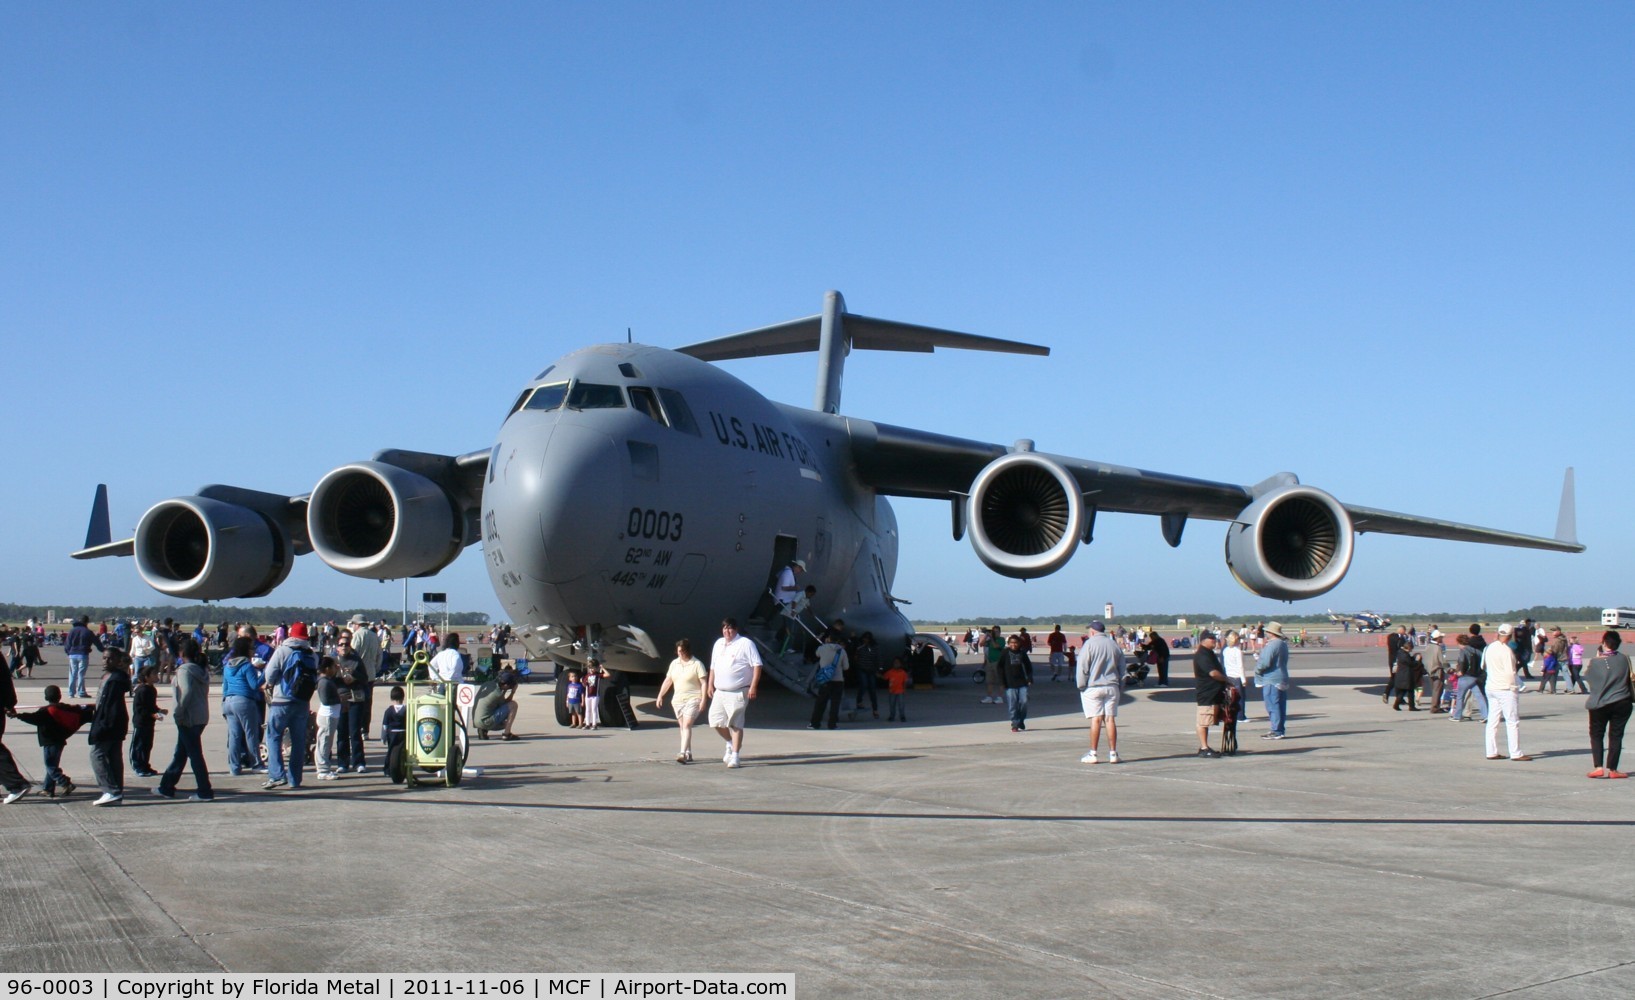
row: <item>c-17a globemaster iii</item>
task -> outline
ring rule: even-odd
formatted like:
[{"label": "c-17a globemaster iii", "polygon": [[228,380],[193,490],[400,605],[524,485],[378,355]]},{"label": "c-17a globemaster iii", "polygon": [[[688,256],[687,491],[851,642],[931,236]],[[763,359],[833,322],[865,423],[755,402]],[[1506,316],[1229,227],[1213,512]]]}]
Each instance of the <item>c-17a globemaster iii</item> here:
[{"label": "c-17a globemaster iii", "polygon": [[[533,626],[533,646],[560,664],[578,664],[594,652],[613,667],[640,673],[663,671],[671,642],[685,636],[704,649],[726,615],[743,620],[775,677],[800,686],[799,656],[774,655],[771,630],[779,616],[768,587],[782,567],[800,558],[816,591],[813,616],[874,633],[884,650],[906,644],[915,633],[892,594],[899,537],[889,496],[941,500],[951,506],[953,536],[968,537],[981,561],[998,573],[1022,579],[1054,573],[1090,538],[1098,511],[1154,514],[1173,547],[1190,519],[1226,521],[1226,564],[1243,587],[1260,596],[1291,601],[1321,595],[1339,584],[1352,562],[1354,534],[1367,531],[1576,552],[1569,468],[1555,537],[1533,536],[1345,504],[1285,472],[1246,487],[1037,452],[1029,440],[1006,446],[845,416],[839,413],[843,365],[852,349],[929,352],[941,347],[1046,355],[1044,347],[849,314],[839,293],[830,292],[822,314],[674,350],[629,343],[600,344],[569,353],[531,379],[510,409],[491,448],[455,456],[393,450],[330,471],[305,495],[284,495],[216,485],[149,507],[131,539],[112,541],[101,491],[82,558],[133,554],[142,579],[168,596],[204,600],[262,596],[284,582],[296,557],[309,551],[340,572],[374,580],[432,575],[480,540],[494,590],[513,621]],[[774,402],[710,362],[814,350],[818,356],[817,386],[811,409]]]}]

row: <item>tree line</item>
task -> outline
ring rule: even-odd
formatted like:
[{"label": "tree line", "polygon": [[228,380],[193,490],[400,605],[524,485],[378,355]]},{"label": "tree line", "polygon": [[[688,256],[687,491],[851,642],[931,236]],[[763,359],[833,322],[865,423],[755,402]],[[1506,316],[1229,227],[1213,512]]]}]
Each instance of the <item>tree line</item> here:
[{"label": "tree line", "polygon": [[[1499,612],[1446,611],[1436,612],[1383,612],[1395,622],[1478,623],[1516,622],[1526,617],[1542,623],[1573,622],[1599,622],[1602,610],[1600,606],[1565,607],[1561,606],[1533,606]],[[1210,612],[1178,612],[1145,614],[1118,614],[1112,620],[1118,624],[1129,626],[1137,625],[1173,628],[1177,620],[1184,619],[1190,624],[1236,624],[1275,620],[1287,625],[1328,625],[1330,621],[1326,613],[1301,615],[1273,614],[1220,615]],[[999,624],[1048,629],[1055,624],[1081,626],[1105,616],[1099,613],[1072,612],[1047,616],[980,616],[931,621],[914,620],[915,628],[953,624],[968,625]]]},{"label": "tree line", "polygon": [[[383,620],[395,623],[401,621],[401,611],[364,608],[341,609],[303,606],[229,606],[209,604],[195,604],[183,606],[151,606],[31,605],[0,602],[0,621],[19,622],[31,618],[44,622],[48,611],[54,612],[58,621],[66,621],[86,614],[92,621],[162,619],[169,617],[181,623],[203,623],[210,625],[223,621],[245,621],[257,624],[300,621],[315,622],[343,622],[360,613],[369,621]],[[447,616],[450,626],[484,627],[490,624],[490,617],[486,612],[450,612]]]}]

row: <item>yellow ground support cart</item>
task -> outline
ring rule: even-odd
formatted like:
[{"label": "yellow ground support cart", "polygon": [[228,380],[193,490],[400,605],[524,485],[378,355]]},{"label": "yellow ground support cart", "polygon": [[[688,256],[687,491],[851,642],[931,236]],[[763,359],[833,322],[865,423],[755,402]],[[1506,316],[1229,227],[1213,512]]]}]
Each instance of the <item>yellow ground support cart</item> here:
[{"label": "yellow ground support cart", "polygon": [[394,783],[402,782],[410,786],[436,783],[454,787],[460,784],[469,748],[469,737],[456,704],[456,686],[437,683],[431,678],[429,659],[424,651],[416,653],[405,678],[405,737],[400,751],[390,755],[387,764],[388,775]]}]

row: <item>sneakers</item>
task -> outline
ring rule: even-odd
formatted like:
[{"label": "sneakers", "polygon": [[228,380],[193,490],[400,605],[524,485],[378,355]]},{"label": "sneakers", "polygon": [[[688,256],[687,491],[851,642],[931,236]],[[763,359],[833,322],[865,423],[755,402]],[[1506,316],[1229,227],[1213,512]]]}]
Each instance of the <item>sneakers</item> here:
[{"label": "sneakers", "polygon": [[72,780],[65,777],[62,781],[60,795],[67,796],[77,790],[77,786]]},{"label": "sneakers", "polygon": [[353,773],[366,773],[367,769],[367,766],[363,764],[357,764],[352,769]]},{"label": "sneakers", "polygon": [[270,790],[286,786],[287,782],[283,779],[269,779],[262,783],[261,787],[266,790]]},{"label": "sneakers", "polygon": [[731,752],[725,762],[728,768],[738,768],[740,764],[739,754]]},{"label": "sneakers", "polygon": [[319,771],[316,776],[319,780],[327,780],[332,781],[338,779],[338,772],[331,770],[329,771]]},{"label": "sneakers", "polygon": [[173,792],[165,792],[162,788],[156,787],[151,789],[151,793],[155,796],[167,799],[174,800],[178,796]]},{"label": "sneakers", "polygon": [[995,704],[995,699],[986,696],[981,699],[980,704]]},{"label": "sneakers", "polygon": [[109,793],[103,793],[99,798],[93,801],[92,805],[96,806],[117,805],[122,802],[122,795],[118,795]]},{"label": "sneakers", "polygon": [[4,798],[2,804],[9,805],[19,800],[33,790],[33,786],[27,786],[16,791],[8,793]]},{"label": "sneakers", "polygon": [[1201,748],[1198,752],[1197,756],[1200,758],[1208,758],[1210,759],[1217,758],[1221,755],[1214,750],[1207,748]]},{"label": "sneakers", "polygon": [[722,759],[723,763],[725,764],[730,762],[733,756],[733,750],[731,744],[726,744]]},{"label": "sneakers", "polygon": [[1099,759],[1094,751],[1090,751],[1081,757],[1081,763],[1086,764],[1094,765],[1099,763]]},{"label": "sneakers", "polygon": [[1116,750],[1110,750],[1108,757],[1108,763],[1117,764],[1121,762],[1121,759]]},{"label": "sneakers", "polygon": [[196,793],[190,795],[186,801],[191,802],[213,802],[214,800],[213,796],[208,798],[202,796]]},{"label": "sneakers", "polygon": [[689,749],[683,751],[684,758],[685,758],[683,762],[689,764],[693,762],[693,755],[691,750]]}]

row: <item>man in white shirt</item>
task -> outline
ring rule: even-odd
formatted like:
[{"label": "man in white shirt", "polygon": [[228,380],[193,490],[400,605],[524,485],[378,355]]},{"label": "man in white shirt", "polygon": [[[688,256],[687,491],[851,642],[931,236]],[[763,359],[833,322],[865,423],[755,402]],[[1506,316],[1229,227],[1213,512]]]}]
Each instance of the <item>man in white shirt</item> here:
[{"label": "man in white shirt", "polygon": [[748,701],[756,698],[763,664],[752,640],[738,634],[735,618],[726,618],[722,624],[722,637],[715,642],[710,659],[705,696],[710,703],[709,722],[727,744],[722,761],[730,768],[738,767],[743,737],[744,721]]},{"label": "man in white shirt", "polygon": [[773,592],[784,620],[776,637],[776,642],[780,655],[795,639],[795,630],[798,626],[798,618],[803,609],[804,592],[798,581],[798,576],[806,571],[806,563],[800,559],[796,559],[781,569]]},{"label": "man in white shirt", "polygon": [[1518,660],[1507,641],[1513,632],[1513,627],[1506,623],[1499,626],[1497,641],[1487,644],[1482,653],[1482,665],[1487,675],[1486,694],[1490,706],[1485,731],[1486,755],[1489,760],[1503,759],[1497,748],[1497,731],[1502,717],[1505,726],[1510,757],[1511,761],[1531,761],[1531,757],[1522,752],[1519,743],[1519,707]]}]

